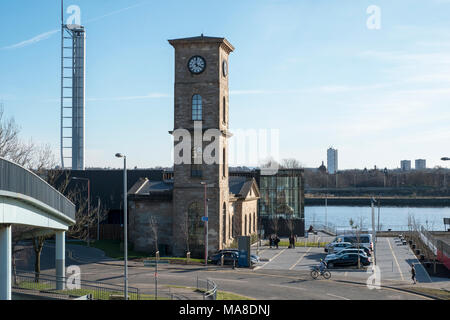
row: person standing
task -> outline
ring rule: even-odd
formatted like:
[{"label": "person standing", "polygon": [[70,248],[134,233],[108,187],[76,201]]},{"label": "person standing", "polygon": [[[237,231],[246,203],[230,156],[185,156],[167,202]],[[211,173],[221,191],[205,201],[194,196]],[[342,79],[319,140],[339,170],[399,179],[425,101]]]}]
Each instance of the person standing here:
[{"label": "person standing", "polygon": [[279,244],[280,240],[278,236],[279,235],[275,235],[275,239],[274,242],[275,240],[275,245],[277,249],[279,248]]},{"label": "person standing", "polygon": [[411,277],[413,281],[414,284],[416,284],[416,271],[413,263],[411,266]]}]

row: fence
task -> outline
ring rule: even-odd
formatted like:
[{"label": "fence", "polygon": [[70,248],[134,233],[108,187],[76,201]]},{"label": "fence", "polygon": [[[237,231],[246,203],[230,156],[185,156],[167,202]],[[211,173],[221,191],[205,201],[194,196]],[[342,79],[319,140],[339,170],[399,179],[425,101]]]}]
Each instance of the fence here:
[{"label": "fence", "polygon": [[422,226],[421,227],[420,232],[420,236],[422,240],[432,252],[436,255],[438,260],[441,261],[450,271],[450,245],[445,242],[445,241],[438,239],[434,236]]},{"label": "fence", "polygon": [[[71,281],[70,278],[58,278],[54,275],[42,274],[37,275],[36,273],[24,271],[18,271],[13,275],[12,284],[13,292],[23,293],[32,295],[57,299],[72,299],[86,296],[93,300],[100,300],[123,299],[124,291],[124,287],[122,286],[94,281],[80,280]],[[128,296],[130,300],[140,300],[140,293],[138,288],[128,287]],[[65,289],[58,289],[62,281],[65,285]]]},{"label": "fence", "polygon": [[199,279],[197,275],[197,290],[203,291],[203,300],[216,300],[217,298],[217,286],[212,280],[206,279]]}]

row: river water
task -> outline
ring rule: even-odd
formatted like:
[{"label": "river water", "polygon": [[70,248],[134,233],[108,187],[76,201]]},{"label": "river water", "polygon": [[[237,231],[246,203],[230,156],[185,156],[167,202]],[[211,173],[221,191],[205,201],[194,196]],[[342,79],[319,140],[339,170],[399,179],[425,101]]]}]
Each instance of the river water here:
[{"label": "river water", "polygon": [[[408,216],[414,217],[415,221],[429,230],[440,231],[446,231],[443,218],[450,218],[450,207],[435,208],[411,207],[380,207],[380,230],[386,230],[390,229],[398,231],[404,231],[408,230]],[[306,228],[313,223],[324,224],[327,219],[328,224],[339,229],[350,229],[349,220],[353,219],[358,225],[362,219],[363,229],[372,230],[372,211],[370,206],[365,207],[347,206],[319,206],[305,206],[305,224]],[[375,225],[378,221],[378,208],[375,206]]]}]

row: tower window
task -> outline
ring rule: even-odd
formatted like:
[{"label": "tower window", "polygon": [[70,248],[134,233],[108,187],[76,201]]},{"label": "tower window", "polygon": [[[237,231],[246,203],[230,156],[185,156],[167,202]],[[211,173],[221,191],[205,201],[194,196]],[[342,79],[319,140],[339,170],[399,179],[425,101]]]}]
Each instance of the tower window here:
[{"label": "tower window", "polygon": [[227,122],[226,117],[226,99],[227,98],[223,97],[223,123],[226,123]]},{"label": "tower window", "polygon": [[201,156],[198,151],[194,149],[196,148],[192,148],[191,153],[191,177],[202,177],[202,165],[200,164],[196,164],[195,162],[196,159],[201,158]]},{"label": "tower window", "polygon": [[223,172],[223,177],[226,177],[226,156],[225,149],[223,149],[223,166],[222,164]]},{"label": "tower window", "polygon": [[192,96],[192,120],[197,121],[201,121],[202,119],[202,98],[200,95],[196,94]]}]

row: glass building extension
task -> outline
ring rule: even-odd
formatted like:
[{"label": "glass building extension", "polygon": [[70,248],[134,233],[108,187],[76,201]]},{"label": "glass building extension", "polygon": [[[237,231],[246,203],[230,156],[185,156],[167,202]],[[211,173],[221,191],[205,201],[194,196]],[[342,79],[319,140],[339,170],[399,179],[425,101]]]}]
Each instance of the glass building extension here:
[{"label": "glass building extension", "polygon": [[262,218],[272,218],[275,216],[286,219],[292,218],[297,219],[304,219],[304,177],[302,169],[280,169],[276,175],[260,175],[259,187],[261,197],[259,201],[259,213]]}]

